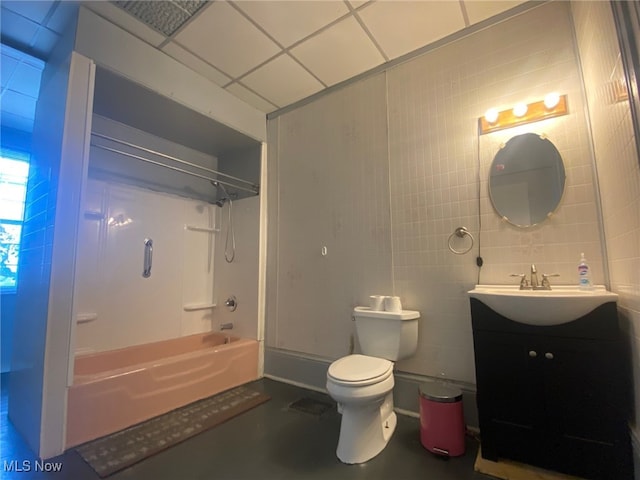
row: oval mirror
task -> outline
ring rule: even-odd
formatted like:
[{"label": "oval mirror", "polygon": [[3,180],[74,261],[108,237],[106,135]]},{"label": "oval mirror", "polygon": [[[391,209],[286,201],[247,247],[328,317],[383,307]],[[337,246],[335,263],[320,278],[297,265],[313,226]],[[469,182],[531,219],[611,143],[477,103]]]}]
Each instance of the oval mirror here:
[{"label": "oval mirror", "polygon": [[489,181],[489,194],[494,207],[498,214],[513,225],[524,227],[532,226],[541,222],[554,212],[562,198],[565,182],[565,172],[561,156],[551,141],[537,134],[528,133],[512,137],[498,152],[492,162]]}]

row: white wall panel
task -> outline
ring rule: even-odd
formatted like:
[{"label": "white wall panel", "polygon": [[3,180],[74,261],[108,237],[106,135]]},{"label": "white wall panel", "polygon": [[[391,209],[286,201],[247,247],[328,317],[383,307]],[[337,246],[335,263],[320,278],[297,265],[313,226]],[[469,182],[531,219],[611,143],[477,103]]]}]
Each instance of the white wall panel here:
[{"label": "white wall panel", "polygon": [[[232,220],[235,233],[236,252],[232,263],[226,262],[224,254],[226,244],[228,253],[227,257],[231,259],[232,245],[232,236],[227,243],[227,233],[229,225],[228,213],[229,205],[225,204],[223,208],[215,207],[218,218],[217,223],[220,229],[216,236],[215,268],[216,272],[214,290],[217,305],[213,312],[212,329],[219,331],[220,325],[229,322],[233,324],[233,330],[225,332],[245,338],[258,339],[258,309],[259,231],[260,197],[256,196],[234,201]],[[233,313],[225,307],[225,302],[232,294],[237,298],[237,308]]]},{"label": "white wall panel", "polygon": [[[181,205],[168,196],[131,187],[112,184],[104,187],[106,208],[103,217],[99,222],[98,245],[93,246],[89,243],[97,237],[80,239],[87,247],[88,258],[79,258],[80,262],[88,259],[92,267],[97,256],[98,270],[94,271],[81,263],[78,286],[90,277],[94,278],[92,288],[88,293],[95,303],[91,304],[82,298],[82,291],[77,291],[78,303],[90,311],[81,313],[96,313],[98,319],[77,325],[76,348],[83,350],[103,351],[180,336],[181,300],[180,280],[183,252],[182,248]],[[142,277],[145,238],[153,239],[153,265],[149,279]],[[84,222],[97,223],[92,218]]]},{"label": "white wall panel", "polygon": [[215,248],[220,248],[219,231],[215,231],[217,216],[219,219],[218,207],[208,203],[199,203],[191,201],[183,201],[181,219],[183,223],[182,240],[183,261],[181,266],[182,290],[181,335],[187,335],[209,331],[213,330],[213,308],[206,307],[215,304],[214,291],[214,279],[217,273],[215,269]]},{"label": "white wall panel", "polygon": [[[212,330],[212,308],[192,308],[214,304],[214,254],[216,233],[212,231],[216,223],[217,208],[206,201],[185,198],[179,195],[214,198],[215,189],[205,180],[195,179],[103,149],[92,145],[88,185],[86,190],[78,266],[81,281],[76,283],[76,309],[79,322],[74,349],[77,354],[111,349]],[[213,169],[217,167],[217,158],[99,115],[93,115],[93,132],[111,137]],[[152,276],[147,279],[142,278],[144,238],[151,238],[154,243]],[[133,149],[94,137],[100,143],[124,150]],[[136,154],[158,161],[163,159],[147,152],[132,150]],[[147,185],[156,190],[173,192],[177,195],[151,190]]]},{"label": "white wall panel", "polygon": [[[214,304],[214,285],[216,233],[202,230],[213,230],[216,221],[217,207],[210,204],[126,185],[89,179],[81,232],[75,298],[78,322],[75,349],[77,353],[109,350],[197,333],[211,331],[213,308],[192,308]],[[144,242],[147,238],[153,239],[153,260],[150,278],[143,278]]]}]

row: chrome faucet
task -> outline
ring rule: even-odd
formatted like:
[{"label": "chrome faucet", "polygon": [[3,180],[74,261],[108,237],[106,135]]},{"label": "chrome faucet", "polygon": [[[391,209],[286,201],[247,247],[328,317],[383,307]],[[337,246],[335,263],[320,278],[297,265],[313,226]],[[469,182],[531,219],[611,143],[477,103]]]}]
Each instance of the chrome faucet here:
[{"label": "chrome faucet", "polygon": [[512,274],[509,276],[514,277],[519,277],[520,279],[520,290],[524,290],[529,289],[531,288],[525,274],[524,273],[522,274]]},{"label": "chrome faucet", "polygon": [[520,278],[520,290],[551,290],[551,286],[549,280],[550,277],[556,277],[561,276],[557,273],[551,274],[542,274],[542,280],[543,281],[539,282],[537,273],[537,269],[535,264],[531,264],[530,273],[530,282],[527,278],[526,274],[522,273],[520,274],[511,274],[510,276]]},{"label": "chrome faucet", "polygon": [[551,286],[549,281],[549,277],[559,277],[560,275],[561,274],[554,273],[552,274],[542,274],[542,280],[541,285],[539,289],[547,290],[551,290]]},{"label": "chrome faucet", "polygon": [[539,284],[537,276],[537,270],[535,264],[531,264],[530,279],[530,284],[532,289],[537,289],[539,286]]}]

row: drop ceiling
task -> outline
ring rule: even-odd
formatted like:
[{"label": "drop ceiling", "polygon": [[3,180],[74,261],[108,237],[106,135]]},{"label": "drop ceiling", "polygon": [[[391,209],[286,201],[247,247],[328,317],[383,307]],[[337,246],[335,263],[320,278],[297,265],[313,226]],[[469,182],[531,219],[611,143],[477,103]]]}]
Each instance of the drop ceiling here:
[{"label": "drop ceiling", "polygon": [[[123,1],[91,1],[82,3],[99,15],[169,55],[263,112],[270,113],[443,39],[507,11],[524,2],[518,0],[482,1],[473,0],[369,1],[346,0],[290,1],[207,1],[176,1],[131,2]],[[44,38],[51,38],[57,34],[55,25],[59,24],[58,1],[25,2],[17,1],[2,1],[2,38],[19,37],[10,41],[12,46],[24,44],[34,50],[43,48]],[[30,26],[30,38],[21,40],[19,28],[4,24],[8,12],[10,22],[20,22]]]},{"label": "drop ceiling", "polygon": [[5,45],[0,45],[0,58],[1,75],[0,106],[1,123],[3,127],[7,127],[26,132],[32,131],[35,114],[35,109],[40,87],[41,75],[44,66],[44,62]]}]

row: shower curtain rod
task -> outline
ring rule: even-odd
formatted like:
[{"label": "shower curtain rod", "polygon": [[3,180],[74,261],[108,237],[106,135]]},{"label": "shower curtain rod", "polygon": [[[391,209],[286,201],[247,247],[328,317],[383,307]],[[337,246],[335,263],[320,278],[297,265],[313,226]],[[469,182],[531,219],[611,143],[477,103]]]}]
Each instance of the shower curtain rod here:
[{"label": "shower curtain rod", "polygon": [[172,170],[210,181],[216,181],[226,186],[259,195],[259,185],[252,182],[211,169],[159,152],[103,134],[92,132],[90,135],[124,145],[168,159],[172,161],[215,174],[215,175],[222,176],[226,179],[247,184],[248,186],[237,185],[229,181],[201,174],[173,166],[138,155],[103,145],[99,143],[91,142],[91,145],[109,151],[120,154]]}]

